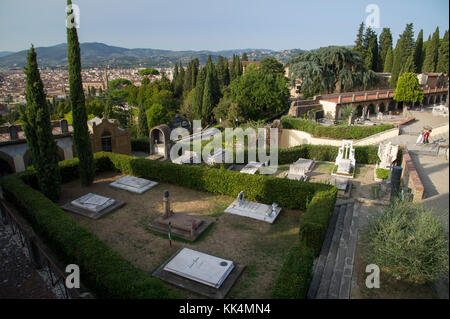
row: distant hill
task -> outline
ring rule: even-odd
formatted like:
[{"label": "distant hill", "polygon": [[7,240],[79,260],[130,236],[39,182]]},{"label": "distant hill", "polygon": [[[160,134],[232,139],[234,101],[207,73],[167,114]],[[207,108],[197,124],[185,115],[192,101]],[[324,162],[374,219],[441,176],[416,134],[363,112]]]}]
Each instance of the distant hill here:
[{"label": "distant hill", "polygon": [[[264,49],[242,49],[218,51],[177,51],[139,48],[137,49],[130,49],[112,46],[101,43],[80,43],[81,51],[81,56],[83,67],[102,67],[108,65],[111,67],[170,67],[181,61],[185,67],[188,62],[194,58],[199,58],[201,64],[206,63],[209,54],[215,61],[220,54],[229,59],[235,54],[247,53],[249,60],[260,60],[265,57],[275,57],[281,62],[287,62],[292,55],[304,51],[299,49],[295,49],[282,51],[275,51]],[[63,67],[67,65],[67,44],[65,43],[47,47],[37,47],[36,50],[38,58],[38,62],[41,67]],[[23,50],[15,53],[6,53],[6,55],[0,55],[0,67],[12,68],[23,67],[26,62],[27,51]]]},{"label": "distant hill", "polygon": [[9,51],[0,51],[0,58],[11,54],[15,52]]}]

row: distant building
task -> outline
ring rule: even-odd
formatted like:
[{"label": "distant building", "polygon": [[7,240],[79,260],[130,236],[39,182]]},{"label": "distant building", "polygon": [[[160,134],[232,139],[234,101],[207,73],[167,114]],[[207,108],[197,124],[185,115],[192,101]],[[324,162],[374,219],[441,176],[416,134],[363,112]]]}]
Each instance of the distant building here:
[{"label": "distant building", "polygon": [[[0,127],[0,176],[23,171],[32,164],[30,152],[24,132],[21,125],[7,125]],[[93,118],[88,124],[93,152],[98,152],[103,151],[131,155],[131,143],[129,131],[119,127],[117,120]],[[76,157],[76,151],[72,136],[73,128],[66,120],[51,121],[52,133],[56,142],[60,161]]]}]

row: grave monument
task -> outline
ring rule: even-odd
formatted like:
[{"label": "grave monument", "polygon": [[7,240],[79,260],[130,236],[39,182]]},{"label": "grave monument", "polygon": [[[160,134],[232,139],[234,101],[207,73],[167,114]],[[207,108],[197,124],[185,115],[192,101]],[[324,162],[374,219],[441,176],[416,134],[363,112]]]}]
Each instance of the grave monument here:
[{"label": "grave monument", "polygon": [[[343,140],[342,145],[339,149],[339,153],[334,164],[338,166],[336,174],[339,175],[341,174],[350,176],[354,174],[354,170],[356,165],[355,156],[355,151],[353,148],[353,140]],[[351,173],[353,169],[353,174]]]},{"label": "grave monument", "polygon": [[155,231],[161,232],[167,234],[170,225],[172,234],[174,235],[190,241],[194,241],[210,226],[212,222],[208,221],[201,220],[195,217],[184,214],[178,213],[174,213],[170,207],[169,191],[165,190],[164,192],[163,201],[164,212],[162,216],[158,217],[149,224],[149,228]]},{"label": "grave monument", "polygon": [[281,211],[281,207],[280,207],[275,203],[268,205],[245,200],[243,190],[238,195],[236,200],[225,210],[225,213],[229,213],[242,216],[248,217],[266,222],[273,223]]},{"label": "grave monument", "polygon": [[308,159],[299,158],[295,163],[290,165],[289,172],[287,176],[287,178],[295,180],[299,180],[306,181],[313,168],[315,163],[314,160]]},{"label": "grave monument", "polygon": [[141,194],[153,187],[157,185],[159,183],[145,179],[127,175],[127,176],[122,177],[117,180],[116,181],[109,184],[112,187],[121,189],[129,191],[134,193]]},{"label": "grave monument", "polygon": [[212,298],[220,299],[224,298],[243,271],[246,266],[234,262],[230,260],[224,259],[187,248],[182,248],[165,263],[158,268],[153,274],[155,277],[179,287],[187,289],[199,294]]},{"label": "grave monument", "polygon": [[60,207],[67,211],[85,216],[93,219],[97,219],[123,206],[126,203],[123,201],[114,199],[91,193],[85,195]]},{"label": "grave monument", "polygon": [[386,143],[381,143],[379,144],[378,153],[378,157],[380,158],[380,162],[378,168],[388,169],[397,158],[398,150],[398,145],[394,145],[390,142]]}]

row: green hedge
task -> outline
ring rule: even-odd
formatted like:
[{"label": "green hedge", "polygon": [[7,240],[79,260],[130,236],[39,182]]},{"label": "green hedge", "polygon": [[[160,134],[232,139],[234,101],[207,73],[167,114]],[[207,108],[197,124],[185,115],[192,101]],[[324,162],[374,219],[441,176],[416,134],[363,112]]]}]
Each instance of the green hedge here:
[{"label": "green hedge", "polygon": [[279,276],[272,287],[271,298],[282,299],[302,299],[305,297],[312,275],[313,270],[314,254],[313,250],[302,242],[300,242],[290,249],[281,268]]},{"label": "green hedge", "polygon": [[132,138],[131,141],[131,148],[133,152],[142,152],[149,153],[150,149],[149,138],[147,137],[144,137],[140,138]]},{"label": "green hedge", "polygon": [[301,216],[299,233],[300,241],[304,241],[308,247],[312,248],[315,254],[318,255],[320,251],[328,226],[328,224],[334,209],[337,195],[336,189],[332,189],[327,191],[323,191],[316,194],[308,205],[306,212]]},{"label": "green hedge", "polygon": [[[21,177],[30,182],[30,171],[25,174],[7,176],[0,181],[6,199],[15,205],[32,225],[34,230],[39,234],[58,256],[63,263],[70,264],[77,264],[80,268],[81,275],[84,282],[101,298],[176,298],[180,296],[167,288],[159,279],[151,278],[149,274],[137,268],[109,247],[96,236],[81,226],[58,206],[47,198],[43,194],[24,183]],[[72,163],[62,163],[63,171],[66,164],[72,168]]]},{"label": "green hedge", "polygon": [[299,235],[300,239],[298,244],[291,249],[286,257],[279,274],[272,288],[271,294],[273,298],[304,298],[307,292],[308,287],[312,274],[314,257],[319,254],[328,227],[329,221],[334,209],[338,190],[334,187],[329,190],[318,192],[307,205],[307,209],[300,219]]},{"label": "green hedge", "polygon": [[286,116],[281,118],[282,128],[289,129],[294,129],[307,132],[311,134],[315,137],[323,138],[342,139],[361,139],[394,128],[394,125],[390,124],[384,124],[372,126],[325,126],[311,120],[305,120],[303,119]]},{"label": "green hedge", "polygon": [[107,157],[116,169],[124,173],[159,181],[166,182],[197,190],[226,195],[236,197],[240,191],[244,191],[247,199],[254,200],[268,204],[275,202],[284,207],[305,210],[307,201],[310,201],[316,192],[330,189],[332,186],[319,183],[314,183],[285,179],[262,175],[243,174],[239,172],[222,169],[216,169],[202,166],[184,165],[179,165],[168,162],[156,161],[119,154],[109,153],[101,153],[101,156]]},{"label": "green hedge", "polygon": [[[295,162],[299,158],[305,158],[314,159],[318,161],[325,161],[334,162],[338,154],[339,147],[336,146],[320,145],[303,144],[298,146],[279,150],[279,159],[278,157],[279,164],[287,164]],[[378,152],[378,146],[372,145],[366,146],[355,146],[355,159],[357,164],[375,164],[380,161],[377,154]],[[397,162],[400,166],[402,162],[402,147],[400,147],[397,156]]]}]

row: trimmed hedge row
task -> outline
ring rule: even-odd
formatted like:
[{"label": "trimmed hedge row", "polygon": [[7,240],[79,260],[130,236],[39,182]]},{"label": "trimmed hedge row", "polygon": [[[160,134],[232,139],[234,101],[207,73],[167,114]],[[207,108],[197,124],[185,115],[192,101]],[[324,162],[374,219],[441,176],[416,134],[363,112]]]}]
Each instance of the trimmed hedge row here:
[{"label": "trimmed hedge row", "polygon": [[372,126],[325,126],[313,121],[287,116],[281,118],[282,128],[289,129],[294,129],[307,132],[311,134],[315,137],[323,138],[342,139],[361,139],[394,128],[394,125],[390,124],[384,124]]},{"label": "trimmed hedge row", "polygon": [[304,298],[306,294],[312,276],[314,257],[319,254],[328,226],[328,224],[334,209],[338,190],[334,187],[328,190],[318,192],[307,205],[307,209],[300,219],[299,236],[299,243],[292,247],[285,259],[284,263],[279,275],[272,288],[271,296],[274,298]]},{"label": "trimmed hedge row", "polygon": [[337,192],[335,189],[327,191],[323,191],[316,194],[308,204],[306,212],[301,216],[299,233],[300,241],[304,241],[309,248],[313,249],[315,256],[319,254],[328,226],[329,221],[335,207]]},{"label": "trimmed hedge row", "polygon": [[313,250],[307,246],[304,242],[300,242],[290,249],[281,268],[279,276],[272,287],[271,298],[280,299],[303,299],[307,292],[310,280],[311,280],[313,270],[314,254]]},{"label": "trimmed hedge row", "polygon": [[260,175],[243,174],[239,172],[222,169],[217,169],[201,166],[179,165],[168,162],[156,161],[119,154],[109,153],[101,153],[98,155],[108,158],[116,169],[124,173],[159,181],[175,184],[197,190],[226,195],[234,197],[241,191],[245,191],[245,197],[250,200],[255,200],[263,203],[270,204],[276,202],[283,207],[299,209],[304,210],[308,201],[312,199],[315,193],[333,188],[327,184],[305,182]]},{"label": "trimmed hedge row", "polygon": [[[137,268],[109,247],[96,236],[81,226],[77,222],[41,193],[24,183],[21,177],[29,181],[33,179],[31,171],[25,174],[8,176],[2,179],[1,183],[6,199],[15,205],[32,225],[34,230],[42,236],[46,242],[64,263],[78,265],[84,282],[101,298],[177,298],[181,296],[170,290],[158,279],[151,278],[149,274]],[[63,163],[62,170],[66,169],[65,165],[74,163]],[[68,165],[72,169],[73,165]]]},{"label": "trimmed hedge row", "polygon": [[[279,164],[287,164],[295,162],[299,158],[305,158],[314,159],[318,161],[325,161],[334,162],[338,154],[339,147],[336,146],[320,145],[303,144],[298,146],[279,150]],[[380,161],[377,154],[378,152],[378,146],[372,145],[366,146],[355,146],[355,159],[357,164],[375,164]],[[399,149],[396,162],[400,165],[402,162],[402,147],[399,147]]]}]

